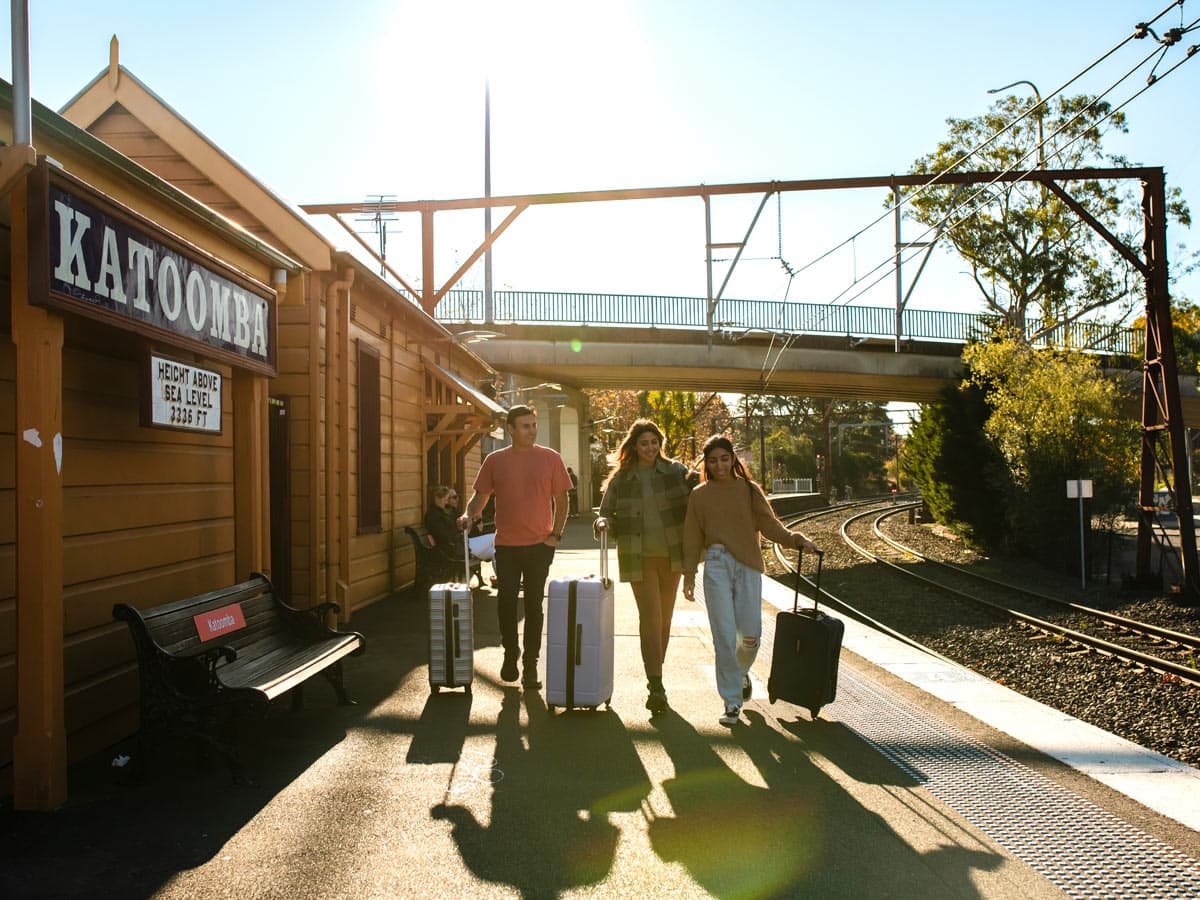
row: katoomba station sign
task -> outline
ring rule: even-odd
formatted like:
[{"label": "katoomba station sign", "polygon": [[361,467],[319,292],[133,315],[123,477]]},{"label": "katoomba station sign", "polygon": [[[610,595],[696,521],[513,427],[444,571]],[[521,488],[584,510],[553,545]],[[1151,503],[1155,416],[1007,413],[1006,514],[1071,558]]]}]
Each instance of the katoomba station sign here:
[{"label": "katoomba station sign", "polygon": [[259,374],[276,375],[274,291],[68,174],[43,163],[31,174],[30,205],[30,302],[98,320]]}]

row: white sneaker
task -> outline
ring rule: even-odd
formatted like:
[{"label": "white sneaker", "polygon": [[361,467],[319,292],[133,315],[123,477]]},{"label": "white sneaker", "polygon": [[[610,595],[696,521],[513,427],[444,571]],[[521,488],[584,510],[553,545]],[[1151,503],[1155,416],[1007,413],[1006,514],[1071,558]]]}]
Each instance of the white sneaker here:
[{"label": "white sneaker", "polygon": [[726,726],[734,726],[739,721],[740,717],[741,709],[740,705],[727,705],[725,711],[719,718],[720,724]]}]

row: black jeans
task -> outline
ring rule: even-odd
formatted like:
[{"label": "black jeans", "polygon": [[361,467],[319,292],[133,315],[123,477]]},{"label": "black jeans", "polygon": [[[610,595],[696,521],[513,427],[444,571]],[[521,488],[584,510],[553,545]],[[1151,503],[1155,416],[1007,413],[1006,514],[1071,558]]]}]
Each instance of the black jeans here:
[{"label": "black jeans", "polygon": [[494,563],[498,585],[498,616],[501,635],[506,657],[515,657],[519,654],[517,622],[517,600],[523,584],[524,606],[524,666],[529,667],[535,666],[539,655],[543,622],[543,604],[549,569],[556,549],[545,543],[523,546],[496,546]]}]

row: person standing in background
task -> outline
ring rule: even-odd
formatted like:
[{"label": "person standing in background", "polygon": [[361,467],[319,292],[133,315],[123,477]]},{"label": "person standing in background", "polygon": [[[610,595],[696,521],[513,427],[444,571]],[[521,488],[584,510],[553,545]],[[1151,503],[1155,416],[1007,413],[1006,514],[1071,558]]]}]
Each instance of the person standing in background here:
[{"label": "person standing in background", "polygon": [[569,493],[569,516],[573,517],[577,516],[579,511],[578,500],[578,485],[579,481],[578,477],[572,468],[568,466],[567,471],[572,487]]}]

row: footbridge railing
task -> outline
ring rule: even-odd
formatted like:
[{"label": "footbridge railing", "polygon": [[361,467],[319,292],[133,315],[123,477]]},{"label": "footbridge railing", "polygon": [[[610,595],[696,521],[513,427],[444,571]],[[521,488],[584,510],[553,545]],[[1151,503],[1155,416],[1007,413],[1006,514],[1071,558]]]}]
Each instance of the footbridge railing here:
[{"label": "footbridge railing", "polygon": [[[522,291],[493,291],[493,323],[544,324],[680,329],[705,329],[706,298],[678,296]],[[721,299],[716,326],[724,332],[760,331],[783,334],[836,335],[859,339],[896,339],[895,308],[761,300]],[[1084,348],[1091,352],[1137,357],[1142,354],[1144,335],[1139,329],[1115,327],[1106,323],[1077,322],[1055,328],[1035,342],[1043,346]],[[989,317],[979,314],[906,308],[902,314],[900,340],[966,343],[970,337],[985,331]],[[484,324],[483,291],[451,290],[438,304],[435,317],[446,323]]]}]

